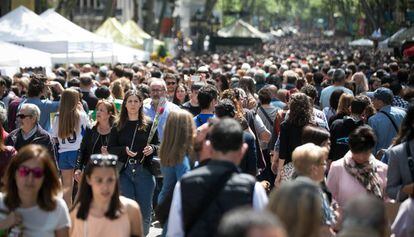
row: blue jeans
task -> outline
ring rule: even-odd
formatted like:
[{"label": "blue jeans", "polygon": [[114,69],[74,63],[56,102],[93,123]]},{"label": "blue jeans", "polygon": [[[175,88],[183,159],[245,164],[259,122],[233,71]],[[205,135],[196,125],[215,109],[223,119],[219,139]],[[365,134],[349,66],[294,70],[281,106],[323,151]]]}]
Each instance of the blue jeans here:
[{"label": "blue jeans", "polygon": [[[152,206],[152,200],[154,192],[155,186],[155,179],[148,170],[141,165],[138,164],[134,165],[128,164],[124,171],[120,175],[120,186],[121,194],[128,198],[135,200],[139,204],[141,211],[143,220],[144,236],[148,235],[151,222]],[[131,172],[135,166],[135,173]]]}]

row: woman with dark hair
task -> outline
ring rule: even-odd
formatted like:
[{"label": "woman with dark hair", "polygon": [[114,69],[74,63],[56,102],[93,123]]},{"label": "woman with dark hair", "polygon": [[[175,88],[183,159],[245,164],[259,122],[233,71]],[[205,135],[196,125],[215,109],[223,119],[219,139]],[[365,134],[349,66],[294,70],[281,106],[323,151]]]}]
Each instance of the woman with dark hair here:
[{"label": "woman with dark hair", "polygon": [[144,230],[144,235],[148,234],[151,221],[152,203],[153,195],[155,187],[155,178],[150,172],[150,163],[153,156],[157,152],[159,145],[157,131],[156,129],[154,135],[149,142],[150,131],[152,126],[151,120],[144,115],[143,108],[143,96],[141,92],[136,90],[131,90],[126,93],[122,104],[121,111],[114,127],[111,131],[109,140],[108,151],[110,154],[114,154],[118,156],[120,161],[125,164],[120,171],[120,188],[123,195],[138,202],[142,211]]},{"label": "woman with dark hair", "polygon": [[345,203],[354,197],[356,193],[366,193],[371,194],[383,200],[386,194],[384,193],[386,184],[387,165],[375,159],[375,158],[372,154],[372,150],[376,143],[376,138],[373,129],[368,126],[361,126],[354,130],[349,136],[349,142],[348,142],[350,150],[344,157],[336,161],[332,162],[327,180],[327,187],[331,192],[334,199],[338,202],[339,206],[344,207]]},{"label": "woman with dark hair", "polygon": [[243,76],[239,81],[239,86],[246,94],[247,102],[246,107],[248,109],[252,109],[256,108],[257,104],[257,95],[255,94],[256,90],[255,88],[254,79],[250,77],[246,76]]},{"label": "woman with dark hair", "polygon": [[279,160],[277,176],[275,183],[276,187],[282,181],[291,180],[293,173],[293,168],[291,155],[294,149],[298,146],[302,144],[302,134],[303,128],[307,125],[311,123],[313,115],[313,108],[309,97],[303,93],[296,93],[291,96],[289,104],[289,111],[287,117],[285,121],[281,123],[280,127],[279,142]]},{"label": "woman with dark hair", "polygon": [[3,192],[0,196],[0,209],[10,213],[5,220],[0,221],[0,229],[6,229],[14,227],[12,231],[18,231],[26,237],[65,237],[69,236],[69,232],[70,222],[68,210],[64,200],[58,197],[61,190],[58,174],[54,163],[49,151],[40,145],[27,145],[21,149],[11,161],[3,178],[4,183]]},{"label": "woman with dark hair", "polygon": [[116,169],[117,157],[113,155],[96,155],[92,155],[86,166],[80,183],[78,195],[71,211],[72,226],[70,230],[71,237],[82,237],[86,236],[91,237],[117,236],[122,237],[139,236],[143,236],[142,229],[142,220],[140,210],[138,204],[131,199],[120,196],[119,189],[118,175]]},{"label": "woman with dark hair", "polygon": [[220,94],[224,91],[230,88],[228,78],[225,74],[221,74],[215,78],[214,79],[216,82],[216,87],[217,87]]},{"label": "woman with dark hair", "polygon": [[175,89],[173,101],[173,103],[179,106],[180,106],[186,102],[190,100],[189,99],[188,89],[184,84],[180,83],[179,83]]},{"label": "woman with dark hair", "polygon": [[323,113],[324,111],[327,120],[329,121],[330,118],[336,114],[336,111],[338,107],[340,97],[344,92],[343,90],[339,90],[339,89],[332,92],[332,93],[329,100],[329,107],[327,107],[323,108]]},{"label": "woman with dark hair", "polygon": [[388,161],[388,165],[389,165],[387,177],[388,178],[386,192],[389,197],[401,202],[408,198],[409,196],[414,194],[414,182],[413,178],[414,170],[414,130],[414,104],[412,101],[408,108],[407,113],[400,127],[399,132],[393,142],[392,148],[388,149],[385,154],[385,157]]},{"label": "woman with dark hair", "polygon": [[109,135],[114,122],[117,111],[113,102],[106,100],[99,100],[96,106],[97,113],[96,114],[96,122],[95,126],[91,129],[87,128],[85,134],[82,139],[82,141],[76,163],[75,168],[75,180],[79,183],[81,173],[84,167],[87,163],[89,159],[92,154],[108,154],[107,148],[109,141]]}]

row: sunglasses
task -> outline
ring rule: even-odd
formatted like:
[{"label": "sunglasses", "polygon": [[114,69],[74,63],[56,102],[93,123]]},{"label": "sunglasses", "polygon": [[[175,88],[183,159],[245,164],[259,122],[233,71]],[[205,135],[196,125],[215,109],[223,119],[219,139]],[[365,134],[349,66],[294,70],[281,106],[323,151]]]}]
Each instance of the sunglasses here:
[{"label": "sunglasses", "polygon": [[175,82],[166,82],[166,85],[175,85],[177,83]]},{"label": "sunglasses", "polygon": [[15,116],[19,117],[17,118],[23,119],[27,117],[32,117],[32,115],[19,114]]},{"label": "sunglasses", "polygon": [[110,155],[112,154],[106,155],[99,154],[95,154],[91,156],[91,163],[95,166],[103,167],[110,166],[116,166],[117,162],[118,159],[116,155]]},{"label": "sunglasses", "polygon": [[30,168],[25,166],[22,166],[18,168],[18,172],[20,177],[26,177],[31,173],[32,173],[34,178],[42,178],[44,174],[44,170],[42,168],[38,167],[34,168]]}]

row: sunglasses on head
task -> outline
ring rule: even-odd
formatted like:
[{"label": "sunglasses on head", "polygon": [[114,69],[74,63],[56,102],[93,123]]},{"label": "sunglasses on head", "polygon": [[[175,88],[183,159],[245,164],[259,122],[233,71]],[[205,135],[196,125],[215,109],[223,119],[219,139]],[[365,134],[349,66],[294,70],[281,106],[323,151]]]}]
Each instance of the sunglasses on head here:
[{"label": "sunglasses on head", "polygon": [[19,117],[17,118],[23,119],[27,117],[32,117],[32,115],[19,114],[15,116]]},{"label": "sunglasses on head", "polygon": [[91,162],[94,166],[98,166],[102,167],[107,166],[116,166],[118,158],[116,155],[110,155],[112,154],[107,155],[97,154],[93,154],[95,155],[91,155]]},{"label": "sunglasses on head", "polygon": [[42,178],[44,174],[44,170],[42,168],[38,167],[34,168],[30,168],[25,166],[22,166],[18,168],[18,172],[21,178],[22,177],[26,177],[31,173],[32,173],[34,178]]}]

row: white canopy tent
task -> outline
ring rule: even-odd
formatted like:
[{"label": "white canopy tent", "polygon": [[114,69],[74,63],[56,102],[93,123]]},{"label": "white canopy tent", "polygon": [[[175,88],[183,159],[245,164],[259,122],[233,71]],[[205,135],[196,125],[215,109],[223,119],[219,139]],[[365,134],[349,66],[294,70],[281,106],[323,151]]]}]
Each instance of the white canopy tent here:
[{"label": "white canopy tent", "polygon": [[259,38],[265,41],[269,40],[269,37],[264,33],[260,31],[253,26],[242,20],[237,20],[235,23],[229,26],[223,28],[218,31],[218,36],[227,38],[228,37],[232,37],[251,38]]},{"label": "white canopy tent", "polygon": [[72,53],[68,55],[64,54],[52,54],[52,62],[57,63],[74,62],[83,63],[92,61],[98,63],[113,63],[117,62],[124,63],[132,63],[138,61],[149,60],[149,53],[141,50],[121,45],[122,44],[113,43],[111,39],[104,38],[94,33],[90,32],[75,24],[53,10],[53,9],[49,9],[39,16],[52,26],[63,28],[62,32],[69,37],[75,35],[83,40],[93,42],[93,51],[90,53]]},{"label": "white canopy tent", "polygon": [[62,32],[63,26],[55,27],[49,25],[49,24],[36,14],[23,6],[19,7],[0,18],[0,40],[14,43],[46,52],[53,53],[61,53],[84,52],[93,50],[94,45],[88,40],[76,37],[72,33],[70,38]]},{"label": "white canopy tent", "polygon": [[16,45],[5,42],[0,41],[0,70],[4,72],[9,75],[18,72],[19,68],[30,67],[44,67],[47,71],[51,69],[52,64],[51,59],[51,55],[48,53]]},{"label": "white canopy tent", "polygon": [[373,41],[369,39],[365,39],[363,38],[361,39],[360,39],[349,42],[350,47],[351,46],[368,47],[373,47],[374,45]]}]

